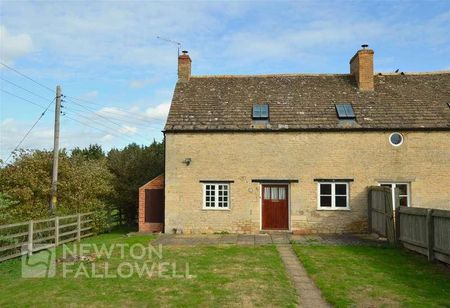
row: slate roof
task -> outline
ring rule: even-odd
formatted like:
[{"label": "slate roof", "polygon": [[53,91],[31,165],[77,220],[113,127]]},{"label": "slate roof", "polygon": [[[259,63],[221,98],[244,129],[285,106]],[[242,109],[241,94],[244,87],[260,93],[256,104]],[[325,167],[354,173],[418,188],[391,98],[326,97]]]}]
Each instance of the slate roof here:
[{"label": "slate roof", "polygon": [[[359,92],[353,77],[347,74],[301,75],[229,76],[192,76],[188,82],[177,82],[165,129],[166,132],[175,131],[199,131],[210,130],[214,131],[283,130],[340,130],[377,129],[450,129],[450,109],[447,103],[450,103],[450,71],[445,72],[393,74],[374,75],[375,90],[370,92]],[[268,124],[254,123],[251,114],[253,104],[269,103],[270,119]],[[352,103],[356,116],[356,123],[339,120],[335,108],[335,103]]]}]

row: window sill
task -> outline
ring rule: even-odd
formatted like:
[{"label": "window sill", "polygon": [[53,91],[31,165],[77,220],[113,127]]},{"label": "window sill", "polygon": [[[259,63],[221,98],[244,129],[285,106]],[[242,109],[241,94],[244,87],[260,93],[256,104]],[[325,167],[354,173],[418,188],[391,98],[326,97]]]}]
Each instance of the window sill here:
[{"label": "window sill", "polygon": [[204,208],[206,207],[202,208],[202,211],[230,211],[230,208]]},{"label": "window sill", "polygon": [[349,208],[317,208],[317,211],[351,211],[351,209]]}]

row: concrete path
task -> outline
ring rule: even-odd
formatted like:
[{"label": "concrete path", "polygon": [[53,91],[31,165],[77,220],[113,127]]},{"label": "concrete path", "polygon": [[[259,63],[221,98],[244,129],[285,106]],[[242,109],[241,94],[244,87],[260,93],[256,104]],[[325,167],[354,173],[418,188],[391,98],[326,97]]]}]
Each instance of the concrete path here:
[{"label": "concrete path", "polygon": [[290,244],[277,244],[277,248],[284,263],[289,276],[297,291],[299,298],[299,307],[312,307],[316,308],[327,307],[331,307],[323,298],[319,289],[315,285],[313,281],[309,277],[304,267],[299,261],[292,248]]},{"label": "concrete path", "polygon": [[224,234],[202,235],[183,235],[161,234],[157,239],[152,242],[153,245],[157,244],[177,246],[217,245],[232,245],[249,246],[273,244],[287,244],[290,242],[289,235],[285,233],[286,234],[259,234],[255,235],[243,234]]}]

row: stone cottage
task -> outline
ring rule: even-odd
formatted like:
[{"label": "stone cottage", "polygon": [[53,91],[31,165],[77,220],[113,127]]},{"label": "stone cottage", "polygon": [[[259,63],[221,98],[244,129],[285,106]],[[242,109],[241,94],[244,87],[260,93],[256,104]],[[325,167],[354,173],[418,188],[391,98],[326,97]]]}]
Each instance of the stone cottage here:
[{"label": "stone cottage", "polygon": [[364,46],[350,59],[350,74],[296,74],[204,76],[191,76],[191,58],[185,51],[178,59],[178,79],[164,132],[166,145],[165,164],[165,232],[201,233],[230,232],[256,233],[273,230],[283,230],[295,233],[327,233],[362,232],[367,230],[368,186],[380,185],[398,189],[400,193],[399,206],[428,207],[450,209],[450,72],[408,73],[374,73],[374,51]]}]

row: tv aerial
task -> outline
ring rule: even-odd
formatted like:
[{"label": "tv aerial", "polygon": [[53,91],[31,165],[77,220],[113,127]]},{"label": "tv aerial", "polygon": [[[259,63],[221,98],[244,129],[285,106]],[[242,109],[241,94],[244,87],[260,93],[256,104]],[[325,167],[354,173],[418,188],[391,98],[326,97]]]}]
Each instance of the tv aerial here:
[{"label": "tv aerial", "polygon": [[170,43],[172,44],[176,44],[177,46],[177,51],[179,57],[180,53],[181,43],[170,39],[159,36],[156,37],[156,38]]}]

